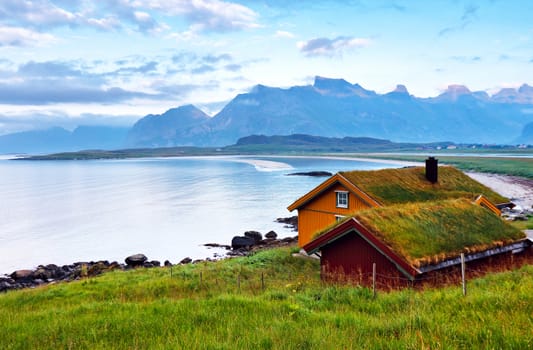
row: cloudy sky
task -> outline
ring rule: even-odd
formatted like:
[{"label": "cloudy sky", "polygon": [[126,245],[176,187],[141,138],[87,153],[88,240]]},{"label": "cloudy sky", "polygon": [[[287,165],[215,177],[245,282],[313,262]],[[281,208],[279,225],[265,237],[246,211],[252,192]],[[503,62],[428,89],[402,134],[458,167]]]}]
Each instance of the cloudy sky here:
[{"label": "cloudy sky", "polygon": [[439,0],[431,1],[409,0],[248,0],[0,0],[0,134],[52,125],[72,127],[78,124],[130,125],[138,118],[150,113],[162,113],[169,108],[192,103],[212,115],[237,94],[247,91],[256,84],[283,87],[311,84],[315,75],[344,79],[380,93],[387,92],[404,83],[412,94],[423,97],[437,95],[450,84],[465,84],[472,90],[483,90],[492,93],[503,87],[517,87],[525,82],[533,86],[533,1],[515,0]]}]

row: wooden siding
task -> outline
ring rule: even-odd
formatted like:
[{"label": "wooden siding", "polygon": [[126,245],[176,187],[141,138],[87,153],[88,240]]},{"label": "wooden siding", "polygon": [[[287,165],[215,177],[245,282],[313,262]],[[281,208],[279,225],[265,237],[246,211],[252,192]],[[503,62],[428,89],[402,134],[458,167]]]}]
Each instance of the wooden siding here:
[{"label": "wooden siding", "polygon": [[[336,221],[336,215],[348,216],[357,211],[371,207],[357,195],[350,191],[345,187],[340,184],[336,184],[329,189],[316,197],[306,205],[298,209],[298,220],[299,224],[298,231],[298,238],[299,246],[302,247],[311,241],[315,233],[324,229]],[[348,208],[340,208],[336,207],[336,191],[345,191],[349,192],[348,199]]]},{"label": "wooden siding", "polygon": [[395,285],[407,283],[405,277],[391,261],[384,255],[377,250],[362,237],[353,230],[347,234],[327,245],[322,248],[321,253],[321,275],[323,279],[330,281],[346,281],[359,284],[367,285],[371,285],[372,277],[373,263],[376,263],[377,280],[380,284]]}]

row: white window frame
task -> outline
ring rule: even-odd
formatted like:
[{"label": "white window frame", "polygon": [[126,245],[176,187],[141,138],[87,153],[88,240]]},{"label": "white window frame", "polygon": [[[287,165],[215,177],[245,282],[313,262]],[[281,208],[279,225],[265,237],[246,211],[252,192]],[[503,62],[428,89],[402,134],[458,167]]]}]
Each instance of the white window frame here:
[{"label": "white window frame", "polygon": [[[349,192],[347,191],[335,191],[336,193],[336,207],[339,208],[348,208],[349,198]],[[341,202],[341,194],[344,198]]]}]

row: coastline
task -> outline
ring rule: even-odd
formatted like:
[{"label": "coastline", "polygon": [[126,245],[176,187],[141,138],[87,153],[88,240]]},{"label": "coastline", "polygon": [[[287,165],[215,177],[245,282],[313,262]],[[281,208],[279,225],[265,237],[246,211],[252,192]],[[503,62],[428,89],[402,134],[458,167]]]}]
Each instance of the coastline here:
[{"label": "coastline", "polygon": [[465,172],[468,176],[481,183],[504,196],[509,198],[512,202],[525,208],[533,208],[533,180],[515,176],[473,172]]}]

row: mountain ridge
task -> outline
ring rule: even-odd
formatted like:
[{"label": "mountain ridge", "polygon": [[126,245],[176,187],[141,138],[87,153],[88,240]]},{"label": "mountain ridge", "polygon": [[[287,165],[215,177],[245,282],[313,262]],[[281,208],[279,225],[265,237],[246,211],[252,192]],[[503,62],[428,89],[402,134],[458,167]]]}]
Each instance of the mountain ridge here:
[{"label": "mountain ridge", "polygon": [[[313,85],[295,86],[285,89],[258,84],[248,92],[237,95],[217,114],[194,125],[174,130],[174,138],[167,138],[168,146],[223,146],[235,143],[239,138],[254,134],[275,135],[286,135],[298,133],[331,137],[362,136],[391,139],[397,142],[435,142],[443,140],[451,140],[455,142],[488,143],[509,143],[518,138],[525,124],[533,121],[533,113],[528,112],[532,108],[528,102],[533,100],[533,88],[526,84],[517,89],[505,89],[491,96],[483,91],[472,91],[463,85],[451,85],[437,97],[421,98],[411,95],[404,85],[399,85],[390,93],[381,94],[368,90],[357,84],[352,84],[343,79],[333,79],[317,76]],[[130,146],[150,146],[150,144],[130,138]]]},{"label": "mountain ridge", "polygon": [[276,135],[304,134],[338,138],[349,137],[363,137],[386,139],[397,142],[425,143],[446,140],[458,143],[511,144],[518,143],[532,143],[529,124],[533,122],[533,87],[525,83],[518,88],[505,88],[491,95],[484,91],[472,91],[466,86],[457,84],[449,85],[446,90],[434,97],[417,97],[411,94],[405,85],[398,84],[392,91],[381,94],[345,80],[316,76],[313,84],[282,88],[256,84],[249,92],[238,94],[215,115],[211,117],[193,105],[185,105],[170,109],[161,114],[150,114],[138,120],[127,132],[127,138],[118,131],[113,141],[113,133],[108,133],[104,139],[95,131],[84,135],[79,132],[68,135],[59,131],[38,131],[0,136],[0,152],[50,152],[92,148],[110,149],[126,148],[192,146],[201,147],[220,147],[234,144],[242,137],[261,134],[269,136]]}]

